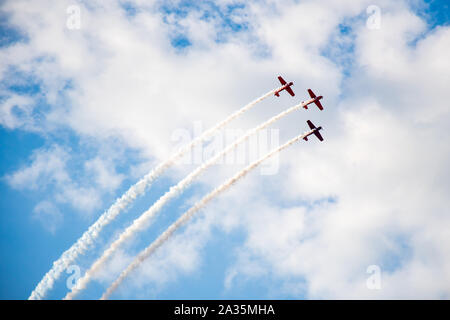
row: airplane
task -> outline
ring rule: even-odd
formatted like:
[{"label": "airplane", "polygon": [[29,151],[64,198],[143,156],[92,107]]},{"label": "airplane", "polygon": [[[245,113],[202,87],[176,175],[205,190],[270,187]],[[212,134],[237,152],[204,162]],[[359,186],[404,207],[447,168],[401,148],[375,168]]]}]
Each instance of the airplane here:
[{"label": "airplane", "polygon": [[279,97],[280,96],[279,93],[284,90],[286,90],[291,96],[295,96],[295,95],[292,89],[290,88],[293,84],[293,82],[291,82],[287,83],[281,76],[278,76],[278,79],[283,86],[283,87],[278,90],[275,92],[275,96]]},{"label": "airplane", "polygon": [[[321,98],[322,100],[323,96],[316,96],[312,90],[310,89],[308,89],[308,92],[311,98],[311,99],[307,101],[307,103],[303,106],[306,110],[307,109],[309,108],[307,106],[312,103],[315,103],[317,107],[321,110],[323,110],[323,106],[321,105],[320,100]],[[303,103],[305,103],[304,101]]]},{"label": "airplane", "polygon": [[321,141],[323,141],[324,140],[319,131],[320,130],[322,130],[322,128],[321,126],[317,127],[309,120],[307,120],[307,123],[311,130],[305,137],[302,138],[306,141],[308,141],[308,136],[313,134]]}]

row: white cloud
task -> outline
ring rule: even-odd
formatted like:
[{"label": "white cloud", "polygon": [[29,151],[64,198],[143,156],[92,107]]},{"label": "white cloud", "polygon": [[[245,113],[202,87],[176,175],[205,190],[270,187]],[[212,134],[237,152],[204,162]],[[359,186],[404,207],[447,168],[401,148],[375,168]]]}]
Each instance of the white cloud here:
[{"label": "white cloud", "polygon": [[26,166],[7,176],[7,180],[12,187],[19,189],[29,189],[33,190],[40,189],[44,189],[49,184],[61,184],[68,183],[70,180],[65,167],[68,156],[67,152],[59,147],[55,147],[48,150],[39,150],[35,152],[32,157],[32,163],[28,166]]},{"label": "white cloud", "polygon": [[98,157],[87,161],[84,163],[86,170],[94,175],[96,184],[103,190],[113,191],[117,189],[123,181],[124,177],[122,174],[118,174],[113,166],[113,164],[102,159]]},{"label": "white cloud", "polygon": [[33,217],[39,221],[45,229],[54,234],[61,224],[63,220],[62,214],[56,206],[52,203],[48,201],[41,201],[34,207],[33,212]]},{"label": "white cloud", "polygon": [[110,160],[98,158],[89,159],[84,162],[84,171],[70,173],[69,167],[69,163],[74,157],[69,149],[65,149],[59,146],[51,146],[53,147],[39,149],[33,153],[31,163],[10,174],[5,177],[10,186],[19,190],[31,190],[36,192],[47,193],[48,201],[44,201],[45,204],[51,201],[61,204],[68,204],[79,212],[85,217],[89,217],[102,203],[102,197],[105,193],[114,191],[121,183],[123,179],[123,175],[117,173]]},{"label": "white cloud", "polygon": [[[304,151],[288,150],[283,158],[290,165],[282,188],[291,199],[303,199],[311,201],[332,195],[337,202],[326,209],[313,209],[308,228],[314,230],[313,236],[305,240],[299,237],[297,243],[281,246],[275,241],[251,241],[256,236],[264,237],[268,228],[250,229],[244,252],[269,264],[269,269],[285,276],[294,275],[306,279],[308,285],[307,296],[315,298],[424,298],[449,296],[449,237],[443,235],[450,222],[447,212],[449,191],[447,162],[450,154],[445,138],[449,123],[448,91],[444,89],[450,69],[442,59],[442,52],[449,43],[449,28],[441,28],[429,34],[414,47],[405,41],[404,35],[409,33],[409,41],[424,31],[423,22],[404,9],[396,14],[383,15],[383,27],[379,33],[363,29],[358,31],[355,51],[357,62],[362,71],[351,78],[346,100],[341,102],[332,122],[328,121],[324,133],[326,143],[298,147]],[[379,264],[383,269],[382,290],[373,292],[365,287],[367,265]],[[231,270],[245,274],[248,257],[244,260],[239,259]],[[284,237],[297,235],[288,229],[278,228]],[[247,224],[251,226],[258,223],[257,218]],[[291,252],[285,257],[280,257],[280,252]],[[253,210],[247,207],[240,214]],[[274,219],[270,224],[276,225],[278,221]],[[303,219],[300,212],[297,219]]]},{"label": "white cloud", "polygon": [[[3,101],[0,106],[0,124],[5,127],[9,129],[15,129],[22,126],[26,125],[28,120],[30,116],[30,112],[32,109],[33,102],[31,98],[23,96],[17,95],[11,95]],[[23,112],[23,115],[19,114]]]},{"label": "white cloud", "polygon": [[55,194],[54,196],[57,201],[61,203],[67,203],[69,204],[83,215],[88,218],[92,214],[94,210],[98,209],[102,203],[101,198],[102,192],[94,187],[83,187],[72,183],[61,187],[60,191]]}]

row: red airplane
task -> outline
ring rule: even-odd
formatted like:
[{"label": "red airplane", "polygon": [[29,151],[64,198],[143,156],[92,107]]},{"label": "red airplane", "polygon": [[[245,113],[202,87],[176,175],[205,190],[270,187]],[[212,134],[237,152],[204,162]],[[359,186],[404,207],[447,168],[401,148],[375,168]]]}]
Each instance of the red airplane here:
[{"label": "red airplane", "polygon": [[295,96],[295,95],[292,89],[290,88],[293,84],[293,82],[291,82],[287,83],[281,76],[278,76],[278,78],[280,82],[283,86],[275,92],[275,96],[279,97],[280,96],[279,93],[284,90],[286,90],[291,96]]},{"label": "red airplane", "polygon": [[323,106],[321,105],[320,100],[321,98],[322,100],[323,96],[316,96],[312,90],[310,89],[308,89],[308,92],[311,98],[311,99],[307,101],[307,103],[303,106],[306,110],[307,109],[309,108],[307,106],[311,103],[315,103],[317,107],[321,110],[323,110]]},{"label": "red airplane", "polygon": [[303,139],[306,141],[308,141],[308,136],[313,134],[321,141],[323,141],[324,140],[319,131],[320,130],[322,130],[322,128],[321,126],[317,127],[309,120],[307,120],[307,123],[311,130]]}]

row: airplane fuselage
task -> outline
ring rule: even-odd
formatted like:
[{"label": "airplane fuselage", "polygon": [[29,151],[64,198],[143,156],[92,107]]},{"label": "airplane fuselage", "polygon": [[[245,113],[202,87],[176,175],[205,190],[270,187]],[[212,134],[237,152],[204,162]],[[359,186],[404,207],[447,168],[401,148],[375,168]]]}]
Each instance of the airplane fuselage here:
[{"label": "airplane fuselage", "polygon": [[279,97],[279,93],[287,88],[291,87],[293,84],[293,82],[290,82],[288,83],[275,92],[275,95]]},{"label": "airplane fuselage", "polygon": [[316,101],[318,101],[324,97],[322,96],[318,96],[318,97],[310,99],[310,100],[305,101],[301,102],[304,104],[303,108],[308,109],[308,105],[315,102]]},{"label": "airplane fuselage", "polygon": [[322,127],[320,126],[318,127],[313,129],[304,137],[302,138],[306,141],[308,141],[308,136],[312,135],[313,134],[317,131],[322,130]]}]

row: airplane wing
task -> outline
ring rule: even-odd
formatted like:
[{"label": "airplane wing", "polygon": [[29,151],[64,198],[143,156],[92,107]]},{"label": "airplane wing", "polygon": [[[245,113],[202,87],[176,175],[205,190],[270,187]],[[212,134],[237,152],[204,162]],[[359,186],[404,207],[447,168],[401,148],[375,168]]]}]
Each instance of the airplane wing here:
[{"label": "airplane wing", "polygon": [[316,100],[315,103],[320,110],[323,110],[323,106],[321,105],[320,100]]},{"label": "airplane wing", "polygon": [[314,124],[309,120],[307,120],[307,123],[311,130],[315,129],[316,128]]},{"label": "airplane wing", "polygon": [[311,89],[308,89],[308,92],[311,98],[316,98],[316,96]]},{"label": "airplane wing", "polygon": [[317,138],[321,141],[323,141],[324,140],[319,131],[315,131],[314,133]]},{"label": "airplane wing", "polygon": [[295,94],[291,88],[290,86],[285,88],[288,93],[292,96],[295,96]]},{"label": "airplane wing", "polygon": [[286,81],[280,76],[278,76],[278,78],[281,84],[284,85],[286,84]]}]

